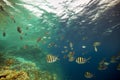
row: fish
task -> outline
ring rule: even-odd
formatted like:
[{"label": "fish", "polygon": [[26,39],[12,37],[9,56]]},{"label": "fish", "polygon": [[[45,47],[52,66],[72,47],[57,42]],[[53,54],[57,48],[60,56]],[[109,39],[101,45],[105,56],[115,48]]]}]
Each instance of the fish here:
[{"label": "fish", "polygon": [[64,48],[67,48],[67,46],[64,46]]},{"label": "fish", "polygon": [[67,56],[69,57],[69,58],[74,56],[75,52],[72,52],[70,51]]},{"label": "fish", "polygon": [[93,46],[100,46],[101,44],[101,42],[97,42],[99,41],[95,42],[94,41]]},{"label": "fish", "polygon": [[38,37],[36,41],[37,43],[41,41],[41,37]]},{"label": "fish", "polygon": [[49,53],[46,57],[47,63],[53,63],[57,61],[58,59],[58,57],[50,54]]},{"label": "fish", "polygon": [[92,78],[94,75],[90,72],[85,72],[84,76],[86,77],[84,78]]},{"label": "fish", "polygon": [[95,52],[99,51],[98,50],[96,46],[94,48]]},{"label": "fish", "polygon": [[71,49],[72,51],[73,49],[73,43],[71,42],[70,41],[69,45]]},{"label": "fish", "polygon": [[104,60],[106,59],[103,59],[103,60],[99,62],[99,64],[98,69],[101,70],[106,70],[108,67],[109,63]]},{"label": "fish", "polygon": [[22,33],[22,31],[20,27],[17,27],[17,31],[20,33]]},{"label": "fish", "polygon": [[2,34],[4,38],[6,36],[6,32],[4,32]]},{"label": "fish", "polygon": [[76,57],[76,63],[81,64],[85,64],[91,57],[87,59],[82,57],[78,57],[77,59]]},{"label": "fish", "polygon": [[116,63],[117,62],[116,57],[117,56],[112,56],[110,62],[112,63]]},{"label": "fish", "polygon": [[51,47],[53,47],[58,46],[53,42],[52,42],[48,44],[49,49]]},{"label": "fish", "polygon": [[71,62],[75,60],[76,59],[72,56],[73,57],[69,57],[69,62]]},{"label": "fish", "polygon": [[99,65],[98,68],[98,70],[105,70],[109,67],[106,65]]},{"label": "fish", "polygon": [[83,44],[82,48],[86,48],[85,44],[84,46]]},{"label": "fish", "polygon": [[104,65],[108,66],[110,63],[108,62],[104,62]]},{"label": "fish", "polygon": [[0,11],[4,11],[3,6],[0,5]]},{"label": "fish", "polygon": [[72,49],[73,46],[72,41],[71,43],[70,41],[69,45]]}]

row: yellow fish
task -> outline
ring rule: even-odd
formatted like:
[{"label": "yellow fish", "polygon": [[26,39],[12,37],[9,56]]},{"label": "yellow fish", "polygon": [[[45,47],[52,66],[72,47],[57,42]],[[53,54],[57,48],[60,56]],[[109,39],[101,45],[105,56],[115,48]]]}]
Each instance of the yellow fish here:
[{"label": "yellow fish", "polygon": [[50,54],[48,54],[46,58],[48,64],[49,63],[53,63],[57,61],[58,59],[59,58]]},{"label": "yellow fish", "polygon": [[77,59],[76,57],[76,63],[81,64],[83,64],[87,62],[90,58],[87,59],[82,57],[78,57]]},{"label": "yellow fish", "polygon": [[84,76],[87,78],[92,78],[94,75],[93,74],[89,72],[85,72]]}]

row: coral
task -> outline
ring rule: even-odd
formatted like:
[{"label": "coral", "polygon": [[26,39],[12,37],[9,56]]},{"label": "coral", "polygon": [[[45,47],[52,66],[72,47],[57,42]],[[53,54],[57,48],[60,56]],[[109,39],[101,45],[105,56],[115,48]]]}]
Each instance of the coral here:
[{"label": "coral", "polygon": [[29,78],[26,72],[22,71],[18,71],[10,70],[1,70],[0,73],[0,80],[29,80]]},{"label": "coral", "polygon": [[5,64],[8,66],[9,66],[15,63],[15,60],[11,58],[9,58],[5,60]]},{"label": "coral", "polygon": [[[0,65],[1,63],[0,68],[0,80],[58,80],[58,78],[57,74],[53,73],[50,72],[46,70],[42,70],[42,69],[37,67],[35,63],[33,61],[29,61],[21,57],[17,57],[5,56],[5,58],[0,58],[2,59]],[[1,57],[3,57],[2,55]]]}]

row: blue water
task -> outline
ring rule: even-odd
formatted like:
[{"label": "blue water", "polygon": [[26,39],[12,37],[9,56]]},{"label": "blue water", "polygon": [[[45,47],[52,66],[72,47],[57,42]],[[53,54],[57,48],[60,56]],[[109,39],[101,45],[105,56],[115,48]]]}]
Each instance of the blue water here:
[{"label": "blue water", "polygon": [[[109,27],[113,26],[115,24],[119,23],[120,21],[117,17],[110,17],[108,18],[114,21],[114,22],[110,24],[109,25],[106,21],[106,17],[109,17],[107,16],[101,16],[104,17],[104,18],[100,20],[98,20],[98,24],[96,25],[91,24],[91,25],[86,24],[82,25],[78,25],[77,22],[81,21],[82,18],[81,17],[76,20],[73,20],[69,26],[69,28],[65,28],[65,23],[61,23],[62,27],[61,26],[61,30],[65,30],[61,32],[65,38],[63,41],[59,41],[56,43],[60,45],[58,46],[70,45],[64,41],[71,40],[69,41],[73,42],[74,46],[75,57],[80,56],[82,56],[82,52],[88,51],[87,52],[87,54],[83,56],[87,57],[91,56],[92,58],[89,62],[89,63],[82,65],[76,64],[76,62],[68,62],[68,60],[65,60],[61,61],[61,64],[64,71],[64,75],[67,80],[88,80],[84,76],[84,72],[88,71],[93,73],[94,75],[94,77],[89,80],[119,80],[120,79],[119,75],[120,73],[117,69],[116,71],[116,67],[119,62],[114,64],[110,64],[106,70],[98,70],[99,63],[104,57],[109,63],[111,56],[118,54],[119,52],[120,54],[120,39],[119,32],[120,34],[120,29],[116,29],[109,35],[104,35],[100,32],[105,30],[106,26]],[[79,26],[94,27],[98,27],[98,33],[94,34],[92,34],[91,28],[85,29],[82,35],[78,34],[80,30]],[[94,41],[98,41],[102,43],[101,44],[99,47],[99,51],[97,53],[95,52],[93,47],[91,46]],[[115,7],[107,12],[106,11],[106,15],[110,15],[111,10],[112,11],[116,11],[120,10],[120,9],[119,5]],[[53,49],[52,48],[52,52],[56,54],[61,52],[60,51],[64,48],[59,47],[61,48]],[[82,37],[84,36],[88,36],[89,38],[88,40],[82,41]],[[82,49],[80,46],[82,45],[86,45],[87,47],[86,49]],[[84,20],[84,17],[83,18]]]},{"label": "blue water", "polygon": [[[94,1],[90,6],[86,6],[84,9],[84,14],[81,15],[77,14],[77,18],[73,19],[70,17],[74,15],[70,13],[69,13],[69,17],[61,20],[61,16],[57,16],[56,14],[34,6],[36,8],[40,11],[41,11],[45,12],[39,17],[35,16],[33,13],[22,6],[18,5],[13,4],[18,3],[23,4],[23,3],[12,1],[14,8],[15,7],[20,11],[18,12],[16,11],[7,5],[6,6],[8,7],[4,7],[5,9],[5,13],[7,14],[3,14],[4,10],[3,12],[0,8],[0,20],[1,18],[0,25],[0,50],[7,53],[8,56],[12,56],[24,58],[26,60],[33,61],[40,69],[50,71],[50,72],[58,74],[59,78],[60,76],[62,80],[120,80],[120,71],[116,69],[118,64],[120,64],[120,56],[116,63],[110,63],[111,57],[113,56],[120,55],[120,18],[119,20],[120,14],[120,3],[117,4],[113,6],[109,9],[102,13],[95,21],[91,19],[90,20],[90,16],[94,16],[99,11],[99,7],[101,7],[102,5],[99,6],[97,5],[100,1]],[[76,60],[76,58],[81,56],[87,58],[91,57],[91,58],[87,63],[83,64],[77,64],[75,60],[74,61],[70,62],[68,59],[63,57],[68,55],[70,51],[75,52],[74,57]],[[58,57],[60,59],[59,60],[52,64],[46,63],[46,55],[48,54],[52,54]],[[98,69],[99,65],[99,62],[104,59],[109,63],[108,68],[105,70],[100,70]],[[93,78],[87,79],[84,75],[85,72],[90,72],[93,74]],[[95,42],[100,42],[101,44],[97,47],[98,51],[96,52],[95,52],[93,44]],[[23,34],[20,34],[16,29],[18,26],[22,28]],[[73,46],[73,50],[71,50],[70,46],[70,42],[72,42]],[[13,16],[15,20],[15,22],[9,17]],[[2,32],[6,32],[6,36],[3,36]],[[40,38],[42,39],[38,42],[35,41],[39,38]],[[23,49],[27,44],[28,48],[27,49]],[[61,52],[65,50],[69,51],[64,53]],[[89,11],[94,11],[90,13],[92,14],[87,14],[87,12],[91,12]],[[86,46],[86,48],[82,48],[82,46]],[[65,45],[67,48],[66,50],[64,47]],[[108,4],[106,3],[107,4],[103,4],[103,6],[104,6]],[[70,12],[67,8],[66,11]],[[28,4],[32,6],[34,5],[30,4]],[[19,37],[22,36],[22,39]],[[52,46],[48,45],[52,44]]]}]

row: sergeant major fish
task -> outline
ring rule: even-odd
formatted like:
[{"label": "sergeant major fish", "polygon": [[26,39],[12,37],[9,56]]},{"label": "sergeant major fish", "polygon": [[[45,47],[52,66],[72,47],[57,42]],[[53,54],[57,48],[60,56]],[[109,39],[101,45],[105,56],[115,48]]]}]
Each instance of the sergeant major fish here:
[{"label": "sergeant major fish", "polygon": [[57,61],[58,59],[59,58],[53,55],[49,54],[48,54],[46,58],[48,64],[49,63],[53,63]]},{"label": "sergeant major fish", "polygon": [[77,59],[76,57],[76,63],[80,64],[84,64],[89,60],[90,60],[91,57],[87,59],[82,57],[78,57]]}]

